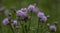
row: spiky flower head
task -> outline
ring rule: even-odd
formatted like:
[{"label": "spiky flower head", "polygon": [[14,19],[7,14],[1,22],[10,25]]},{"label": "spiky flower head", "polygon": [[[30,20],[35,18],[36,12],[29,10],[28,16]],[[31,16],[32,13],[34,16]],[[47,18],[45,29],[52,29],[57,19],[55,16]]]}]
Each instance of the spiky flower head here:
[{"label": "spiky flower head", "polygon": [[9,20],[10,19],[6,18],[3,20],[3,24],[6,25],[9,23]]}]

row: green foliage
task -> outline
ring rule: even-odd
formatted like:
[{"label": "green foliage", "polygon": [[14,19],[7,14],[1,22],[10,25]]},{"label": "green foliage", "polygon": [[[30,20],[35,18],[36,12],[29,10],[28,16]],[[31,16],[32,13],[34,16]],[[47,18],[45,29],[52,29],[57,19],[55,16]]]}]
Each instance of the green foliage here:
[{"label": "green foliage", "polygon": [[[1,4],[2,5],[9,9],[10,11],[11,12],[12,12],[13,17],[12,15],[13,19],[16,18],[12,10],[10,10],[11,8],[16,7],[17,10],[22,8],[23,7],[28,7],[29,4],[33,4],[36,3],[38,8],[40,8],[38,9],[42,11],[47,15],[45,16],[50,15],[50,17],[47,22],[49,23],[53,23],[56,18],[58,20],[57,29],[56,33],[60,33],[60,0],[3,0]],[[2,20],[7,16],[4,16],[4,14],[0,12],[0,33],[12,33],[11,28],[10,30],[9,26],[5,26],[2,24]],[[33,18],[31,25],[31,27],[34,27],[37,23],[37,16],[33,14],[32,15],[32,20]],[[31,30],[30,33],[34,33],[35,32]],[[20,33],[21,31],[23,29],[20,29]],[[46,28],[45,28],[46,30],[48,29]],[[34,24],[33,25],[33,23],[34,23]],[[46,32],[46,31],[45,30],[45,32]]]}]

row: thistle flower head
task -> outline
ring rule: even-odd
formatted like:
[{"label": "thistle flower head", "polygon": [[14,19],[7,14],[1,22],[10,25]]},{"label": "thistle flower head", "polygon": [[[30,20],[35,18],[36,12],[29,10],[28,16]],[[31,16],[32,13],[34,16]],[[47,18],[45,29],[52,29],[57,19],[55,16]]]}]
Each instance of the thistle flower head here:
[{"label": "thistle flower head", "polygon": [[17,20],[14,20],[12,24],[15,25],[17,25]]},{"label": "thistle flower head", "polygon": [[39,12],[38,8],[34,8],[32,12],[36,14]]},{"label": "thistle flower head", "polygon": [[40,19],[45,22],[47,21],[47,17],[45,16],[44,16]]},{"label": "thistle flower head", "polygon": [[16,13],[16,15],[22,18],[26,17],[28,15],[20,10],[19,9]]},{"label": "thistle flower head", "polygon": [[44,14],[45,13],[40,12],[39,11],[37,15],[39,19],[40,18],[43,18]]},{"label": "thistle flower head", "polygon": [[8,18],[6,18],[3,20],[3,24],[6,25],[9,23],[9,22]]},{"label": "thistle flower head", "polygon": [[27,13],[27,8],[21,8],[21,11]]},{"label": "thistle flower head", "polygon": [[33,11],[33,9],[36,7],[33,5],[29,5],[28,8],[28,10]]},{"label": "thistle flower head", "polygon": [[49,27],[51,31],[56,31],[56,26],[54,25],[52,25]]}]

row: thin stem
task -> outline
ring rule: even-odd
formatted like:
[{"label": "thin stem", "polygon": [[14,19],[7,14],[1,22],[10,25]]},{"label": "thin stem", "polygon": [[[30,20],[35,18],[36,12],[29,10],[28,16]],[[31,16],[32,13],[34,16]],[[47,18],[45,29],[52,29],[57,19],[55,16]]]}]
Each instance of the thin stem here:
[{"label": "thin stem", "polygon": [[[18,21],[19,22],[20,22],[21,27],[22,25],[22,33],[25,33],[24,27],[24,23],[22,19],[21,20],[19,16]],[[19,23],[18,22],[18,24],[19,24]]]},{"label": "thin stem", "polygon": [[30,31],[30,25],[31,27],[30,23],[31,25],[31,20],[30,20],[28,28],[28,31]]},{"label": "thin stem", "polygon": [[30,31],[30,26],[31,22],[29,22],[29,29]]},{"label": "thin stem", "polygon": [[[28,28],[28,31],[30,31],[31,21],[32,20],[30,20]],[[32,15],[32,10],[30,15],[31,17]]]},{"label": "thin stem", "polygon": [[13,33],[15,33],[14,30],[14,29],[10,23],[9,22],[9,27],[10,27]]},{"label": "thin stem", "polygon": [[49,29],[47,25],[46,27],[46,23],[43,23],[43,33],[47,31],[49,32]]},{"label": "thin stem", "polygon": [[25,27],[25,32],[28,33],[26,24]]},{"label": "thin stem", "polygon": [[52,32],[50,33],[56,33],[54,32],[50,31]]},{"label": "thin stem", "polygon": [[25,33],[23,22],[24,23],[22,20],[23,23],[20,22],[20,23],[22,27],[22,32]]},{"label": "thin stem", "polygon": [[16,33],[18,32],[19,33],[19,26],[17,21],[16,29]]},{"label": "thin stem", "polygon": [[11,16],[11,12],[8,16],[9,22],[9,24],[8,24],[11,29],[13,33],[15,33],[14,28],[13,28],[11,23],[12,21],[11,22],[12,17]]},{"label": "thin stem", "polygon": [[26,23],[27,23],[27,19],[26,18],[24,19],[25,25],[25,32],[28,33],[28,31]]},{"label": "thin stem", "polygon": [[37,31],[36,33],[39,33],[39,26],[40,18],[38,21],[38,25],[37,28],[38,26]]},{"label": "thin stem", "polygon": [[41,27],[41,32],[43,33],[44,31],[45,24],[46,23],[42,22]]},{"label": "thin stem", "polygon": [[41,20],[41,33],[43,32],[43,24]]}]

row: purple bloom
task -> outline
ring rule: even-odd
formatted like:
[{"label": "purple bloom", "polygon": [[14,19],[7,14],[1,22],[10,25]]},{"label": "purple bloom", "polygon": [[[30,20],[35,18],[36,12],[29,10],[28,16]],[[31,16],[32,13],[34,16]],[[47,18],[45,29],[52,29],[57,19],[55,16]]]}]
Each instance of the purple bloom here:
[{"label": "purple bloom", "polygon": [[33,9],[36,7],[33,5],[29,5],[28,8],[28,10],[33,11]]},{"label": "purple bloom", "polygon": [[33,5],[29,5],[28,8],[28,10],[32,12],[37,14],[39,10],[38,9],[38,8]]},{"label": "purple bloom", "polygon": [[47,21],[47,17],[45,16],[44,16],[40,19],[45,22]]},{"label": "purple bloom", "polygon": [[46,22],[47,21],[47,17],[43,14],[45,13],[39,12],[38,11],[38,15],[37,15],[39,19],[40,17],[40,20]]},{"label": "purple bloom", "polygon": [[51,25],[49,28],[51,29],[49,30],[56,31],[56,26],[55,25]]},{"label": "purple bloom", "polygon": [[17,20],[14,20],[12,24],[15,25],[17,25]]},{"label": "purple bloom", "polygon": [[44,14],[45,13],[40,12],[39,11],[37,15],[39,19],[40,18],[43,18]]},{"label": "purple bloom", "polygon": [[16,15],[22,18],[26,17],[28,15],[20,10],[19,9],[16,13]]},{"label": "purple bloom", "polygon": [[21,11],[27,13],[27,8],[22,8]]},{"label": "purple bloom", "polygon": [[6,25],[9,23],[9,22],[8,18],[6,18],[3,20],[3,24]]},{"label": "purple bloom", "polygon": [[32,12],[37,14],[39,12],[38,8],[34,8]]}]

